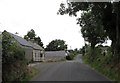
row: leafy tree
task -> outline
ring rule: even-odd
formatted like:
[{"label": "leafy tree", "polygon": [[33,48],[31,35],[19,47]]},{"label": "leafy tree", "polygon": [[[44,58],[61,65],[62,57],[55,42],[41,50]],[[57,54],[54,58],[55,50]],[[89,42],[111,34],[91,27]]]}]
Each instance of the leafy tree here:
[{"label": "leafy tree", "polygon": [[38,36],[39,37],[35,37],[35,41],[36,43],[44,48],[43,46],[43,42],[42,42],[40,37]]},{"label": "leafy tree", "polygon": [[120,36],[119,38],[120,34],[120,22],[119,24],[120,18],[120,9],[119,11],[120,7],[120,2],[114,2],[114,3],[107,5],[106,9],[104,11],[104,17],[103,21],[104,25],[104,28],[107,32],[109,37],[112,41],[112,49],[113,55],[117,56],[116,57],[116,59],[120,58],[120,50],[119,52],[120,46]]},{"label": "leafy tree", "polygon": [[[82,13],[88,13],[88,15],[90,11],[91,12],[93,13],[89,16],[93,16],[95,17],[90,19],[94,20],[94,18],[98,20],[99,18],[101,21],[102,22],[97,22],[95,23],[94,21],[92,24],[94,23],[96,27],[98,24],[99,26],[99,23],[104,26],[103,27],[103,28],[110,40],[111,38],[112,42],[113,53],[115,56],[119,56],[120,58],[119,54],[120,56],[120,50],[119,52],[120,46],[120,25],[119,21],[120,17],[120,2],[112,2],[114,3],[110,2],[98,3],[93,2],[89,3],[85,2],[70,2],[70,0],[67,4],[67,5],[66,7],[64,3],[62,3],[60,4],[60,8],[58,12],[58,14],[64,15],[65,14],[69,14],[70,16],[74,15],[72,16],[77,16],[77,14],[76,13],[80,11],[85,11]],[[79,24],[82,22],[84,22],[83,18],[82,20],[78,20]],[[99,29],[97,26],[96,29],[97,30],[99,31]],[[101,37],[102,39],[103,41],[103,36]],[[85,16],[86,16],[86,14],[82,15]],[[86,26],[88,25],[83,25]]]},{"label": "leafy tree", "polygon": [[[91,46],[94,50],[95,45],[99,43],[103,43],[105,41],[106,37],[106,33],[104,31],[103,26],[101,20],[97,17],[96,17],[91,13],[93,12],[89,12],[87,13],[83,13],[83,16],[82,14],[81,18],[78,19],[78,24],[80,24],[81,28],[82,27],[81,31],[83,36],[86,42],[87,40],[91,45]],[[80,19],[81,21],[80,23],[79,21]]]},{"label": "leafy tree", "polygon": [[30,31],[28,31],[27,35],[24,36],[24,39],[28,40],[26,41],[31,41],[36,43],[42,47],[45,48],[43,46],[43,42],[42,42],[40,37],[38,36],[37,38],[35,32],[32,28]]},{"label": "leafy tree", "polygon": [[34,30],[32,29],[29,31],[28,31],[27,35],[24,36],[24,39],[29,40],[34,40],[36,35]]},{"label": "leafy tree", "polygon": [[64,40],[56,39],[57,40],[52,40],[47,46],[45,50],[48,51],[55,51],[66,50],[67,49],[67,45],[66,45]]},{"label": "leafy tree", "polygon": [[84,46],[80,49],[80,52],[84,57],[85,53],[85,46]]},{"label": "leafy tree", "polygon": [[[78,18],[77,21],[78,21],[77,24],[80,24],[81,28],[82,27],[81,31],[83,36],[86,42],[87,40],[91,45],[92,51],[91,49],[92,53],[91,55],[94,55],[94,49],[95,45],[99,43],[103,43],[105,41],[106,37],[105,32],[103,28],[102,21],[100,18],[101,17],[100,15],[102,14],[93,14],[96,12],[94,12],[91,10],[90,10],[88,6],[92,7],[92,5],[90,5],[87,3],[78,3],[70,2],[72,3],[68,3],[68,8],[65,9],[65,8],[61,6],[63,8],[60,8],[60,10],[64,8],[63,12],[62,12],[63,14],[62,15],[68,13],[70,15],[74,15],[74,16],[78,15],[75,13],[81,10],[85,11],[87,12],[83,12],[81,18]],[[60,13],[61,14],[61,11],[59,11]],[[94,10],[96,8],[95,6]]]}]

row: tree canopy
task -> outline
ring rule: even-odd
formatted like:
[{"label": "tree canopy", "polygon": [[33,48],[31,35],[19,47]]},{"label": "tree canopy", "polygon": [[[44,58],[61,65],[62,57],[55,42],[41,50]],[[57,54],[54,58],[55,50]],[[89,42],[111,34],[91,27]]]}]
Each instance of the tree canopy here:
[{"label": "tree canopy", "polygon": [[113,55],[118,56],[120,55],[119,48],[120,50],[120,25],[119,21],[120,17],[120,2],[96,2],[98,3],[94,2],[71,2],[68,0],[67,6],[66,7],[64,3],[62,3],[61,2],[60,7],[57,14],[63,15],[65,14],[69,14],[71,16],[76,16],[80,14],[76,14],[78,13],[76,12],[83,11],[82,16],[78,18],[77,23],[78,25],[79,23],[82,29],[81,30],[83,36],[85,40],[92,44],[93,43],[94,43],[93,46],[94,48],[94,44],[105,42],[103,41],[108,38],[111,40],[112,40]]},{"label": "tree canopy", "polygon": [[36,35],[34,30],[32,29],[29,31],[28,31],[27,35],[26,35],[23,37],[27,40],[34,40]]},{"label": "tree canopy", "polygon": [[55,51],[66,50],[67,48],[67,43],[66,45],[64,40],[56,39],[57,40],[53,40],[46,46],[45,50],[48,51]]},{"label": "tree canopy", "polygon": [[28,40],[26,41],[31,41],[36,43],[42,47],[45,48],[43,46],[43,42],[42,42],[40,37],[38,36],[37,38],[35,32],[32,28],[29,32],[28,30],[28,32],[24,37],[24,39]]},{"label": "tree canopy", "polygon": [[[86,42],[87,40],[91,45],[92,48],[94,48],[96,44],[100,43],[104,43],[104,42],[106,39],[106,34],[103,28],[103,26],[101,20],[93,15],[91,11],[87,13],[83,13],[81,17],[81,18],[78,19],[78,25],[79,23],[82,28],[81,31],[83,36]],[[79,21],[82,20],[81,22]]]}]

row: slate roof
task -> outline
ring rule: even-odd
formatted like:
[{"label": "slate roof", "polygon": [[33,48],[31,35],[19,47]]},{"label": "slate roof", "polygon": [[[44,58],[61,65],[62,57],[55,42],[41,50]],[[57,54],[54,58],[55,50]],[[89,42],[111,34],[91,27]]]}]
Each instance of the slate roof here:
[{"label": "slate roof", "polygon": [[9,32],[9,34],[17,40],[20,44],[24,46],[31,47],[34,49],[40,50],[44,50],[42,47],[35,43],[33,43],[30,41],[28,41],[21,37],[13,34]]},{"label": "slate roof", "polygon": [[13,34],[9,32],[9,34],[17,40],[21,45],[29,47],[32,47],[32,45],[26,40],[19,36]]},{"label": "slate roof", "polygon": [[32,46],[33,48],[39,50],[43,50],[43,48],[37,44],[30,41],[28,41]]},{"label": "slate roof", "polygon": [[64,51],[45,51],[45,56],[66,56],[66,52]]}]

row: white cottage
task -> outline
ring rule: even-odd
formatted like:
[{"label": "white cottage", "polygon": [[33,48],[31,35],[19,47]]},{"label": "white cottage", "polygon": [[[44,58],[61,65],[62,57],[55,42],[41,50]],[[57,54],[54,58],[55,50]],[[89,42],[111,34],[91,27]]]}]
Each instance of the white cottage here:
[{"label": "white cottage", "polygon": [[18,46],[19,44],[25,51],[25,56],[26,58],[29,62],[34,61],[32,62],[37,61],[44,61],[44,49],[42,47],[35,43],[33,43],[29,41],[28,41],[21,37],[13,34],[12,33],[8,33],[13,37],[14,37],[14,39],[18,42]]},{"label": "white cottage", "polygon": [[45,54],[44,53],[44,49],[40,46],[37,44],[30,41],[28,42],[32,45],[33,49],[32,56],[33,54],[33,61],[44,61]]}]

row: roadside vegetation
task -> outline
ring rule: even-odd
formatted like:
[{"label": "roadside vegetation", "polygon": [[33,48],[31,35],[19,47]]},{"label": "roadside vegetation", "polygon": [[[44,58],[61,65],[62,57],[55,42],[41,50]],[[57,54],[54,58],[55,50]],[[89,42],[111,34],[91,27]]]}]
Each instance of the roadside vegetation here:
[{"label": "roadside vegetation", "polygon": [[[83,59],[84,63],[88,64],[93,68],[101,73],[110,79],[114,81],[118,80],[120,83],[120,75],[119,77],[120,73],[120,70],[119,72],[120,66],[120,64],[115,62],[117,61],[118,63],[118,60],[114,60],[112,55],[111,48],[112,47],[107,46],[102,46],[102,45],[95,47],[94,52],[94,55],[95,53],[94,57],[89,56],[91,55],[91,48],[92,47],[88,46],[84,49],[86,49],[86,52],[82,52],[83,56]],[[105,49],[106,51],[107,52],[104,51]]]},{"label": "roadside vegetation", "polygon": [[30,81],[35,75],[39,73],[39,70],[34,67],[28,67],[28,71],[27,71],[25,79],[24,77],[22,81],[21,79],[21,82],[28,81]]},{"label": "roadside vegetation", "polygon": [[78,49],[73,49],[75,50],[68,50],[69,53],[68,54],[66,57],[66,60],[73,60],[75,56],[76,56],[81,53],[80,52]]},{"label": "roadside vegetation", "polygon": [[28,68],[27,60],[25,58],[25,54],[24,50],[20,47],[16,41],[8,32],[4,31],[3,33],[2,31],[2,49],[3,47],[2,54],[2,82],[5,83],[12,83],[14,81],[27,81],[38,71],[33,68],[29,67]]}]

